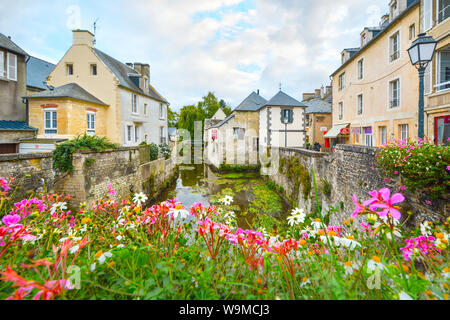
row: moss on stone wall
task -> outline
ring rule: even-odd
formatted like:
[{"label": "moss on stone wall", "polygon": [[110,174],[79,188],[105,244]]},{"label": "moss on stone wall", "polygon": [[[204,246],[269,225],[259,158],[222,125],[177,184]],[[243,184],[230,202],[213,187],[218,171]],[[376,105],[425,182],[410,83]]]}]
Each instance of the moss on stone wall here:
[{"label": "moss on stone wall", "polygon": [[296,191],[298,191],[300,184],[302,187],[302,192],[305,200],[307,200],[311,192],[312,188],[311,179],[310,175],[309,170],[302,165],[299,158],[292,155],[288,160],[283,158],[280,159],[280,165],[279,169],[280,173],[284,174],[289,179],[294,182]]}]

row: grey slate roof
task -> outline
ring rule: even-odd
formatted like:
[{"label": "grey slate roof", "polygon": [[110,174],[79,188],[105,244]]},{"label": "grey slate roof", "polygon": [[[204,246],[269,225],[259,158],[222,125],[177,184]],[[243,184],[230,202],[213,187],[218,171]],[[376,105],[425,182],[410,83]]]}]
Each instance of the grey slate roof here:
[{"label": "grey slate roof", "polygon": [[27,56],[29,55],[22,49],[18,46],[11,40],[6,36],[4,34],[0,33],[0,47],[8,50],[9,51],[22,55]]},{"label": "grey slate roof", "polygon": [[252,92],[248,97],[241,102],[241,104],[233,111],[257,111],[263,106],[267,103],[267,100],[258,94],[254,92]]},{"label": "grey slate roof", "polygon": [[15,130],[24,131],[36,131],[39,129],[30,126],[25,123],[27,122],[19,121],[14,121],[0,120],[0,131],[4,130],[7,131]]},{"label": "grey slate roof", "polygon": [[403,11],[394,19],[388,23],[382,24],[381,29],[368,43],[357,52],[356,52],[344,63],[334,71],[331,75],[332,76],[339,72],[352,61],[363,51],[369,47],[374,42],[390,29],[391,26],[393,25],[409,12],[413,7],[414,6],[420,3],[420,1],[418,0],[408,0],[407,3],[407,8]]},{"label": "grey slate roof", "polygon": [[119,80],[121,86],[125,87],[142,95],[148,96],[156,100],[161,102],[168,103],[168,101],[163,97],[151,86],[149,94],[146,93],[137,86],[135,84],[130,78],[129,75],[134,75],[139,76],[139,73],[132,68],[108,55],[98,49],[94,48],[96,54]]},{"label": "grey slate roof", "polygon": [[218,128],[220,127],[235,117],[235,113],[234,115],[233,113],[227,117],[226,118],[215,125],[214,125],[209,128]]},{"label": "grey slate roof", "polygon": [[55,65],[51,63],[31,56],[27,63],[27,69],[26,73],[27,79],[27,86],[41,89],[45,90],[47,88],[46,84],[46,80],[48,76],[55,66]]},{"label": "grey slate roof", "polygon": [[31,99],[34,98],[72,98],[84,101],[90,102],[101,105],[107,105],[84,89],[77,84],[71,83],[58,87],[56,87],[52,90],[48,89],[44,91],[36,93],[26,97]]},{"label": "grey slate roof", "polygon": [[281,90],[263,106],[284,106],[289,107],[287,106],[294,107],[306,107],[306,105],[293,98],[282,91]]},{"label": "grey slate roof", "polygon": [[332,104],[323,99],[313,99],[311,100],[302,102],[307,106],[306,110],[306,114],[317,113],[331,113],[332,111]]}]

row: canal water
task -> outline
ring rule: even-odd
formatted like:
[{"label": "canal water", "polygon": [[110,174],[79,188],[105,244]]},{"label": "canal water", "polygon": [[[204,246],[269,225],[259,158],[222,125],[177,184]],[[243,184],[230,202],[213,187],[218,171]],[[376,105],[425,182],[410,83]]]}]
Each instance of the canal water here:
[{"label": "canal water", "polygon": [[212,170],[208,164],[180,166],[176,180],[156,199],[155,204],[168,199],[176,198],[183,203],[186,208],[190,208],[195,202],[200,202],[205,206],[213,205],[220,206],[219,200],[223,199],[227,195],[233,197],[233,203],[225,209],[232,211],[236,214],[238,227],[245,229],[252,228],[256,220],[266,215],[280,220],[286,218],[289,214],[291,208],[287,202],[278,194],[274,187],[268,183],[260,176],[258,172],[234,173],[217,173]]}]

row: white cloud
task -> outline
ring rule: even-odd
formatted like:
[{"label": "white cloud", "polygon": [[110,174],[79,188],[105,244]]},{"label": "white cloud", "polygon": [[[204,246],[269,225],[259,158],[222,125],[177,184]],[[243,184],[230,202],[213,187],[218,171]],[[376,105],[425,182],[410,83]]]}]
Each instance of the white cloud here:
[{"label": "white cloud", "polygon": [[[100,18],[97,36],[97,47],[124,62],[146,62],[151,64],[151,82],[176,108],[191,103],[211,90],[235,106],[253,90],[260,89],[263,96],[270,98],[278,89],[278,83],[282,83],[283,90],[297,98],[301,98],[301,93],[329,84],[329,75],[339,66],[339,55],[343,48],[358,46],[359,34],[364,26],[373,26],[387,9],[388,0],[321,0],[309,1],[287,0],[154,0],[122,1],[113,6],[107,1],[86,2],[82,1],[62,1],[55,5],[53,1],[30,3],[23,0],[16,0],[6,16],[5,10],[0,10],[0,28],[16,34],[23,49],[54,61],[60,59],[71,43],[71,35],[66,26],[67,18],[65,12],[70,5],[78,5],[81,9],[82,28],[90,27],[96,17]],[[240,71],[242,66],[257,66],[250,72]]]}]

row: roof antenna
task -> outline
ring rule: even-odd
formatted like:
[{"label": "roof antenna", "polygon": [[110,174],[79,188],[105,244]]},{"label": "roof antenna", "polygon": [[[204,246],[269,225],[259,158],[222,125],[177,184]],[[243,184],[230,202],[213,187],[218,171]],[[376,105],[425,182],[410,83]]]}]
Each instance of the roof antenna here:
[{"label": "roof antenna", "polygon": [[97,18],[94,23],[93,25],[94,29],[94,38],[93,43],[95,46],[96,42],[96,37],[97,21],[100,19],[98,18]]},{"label": "roof antenna", "polygon": [[282,91],[282,84],[280,81],[279,86],[279,90]]}]

